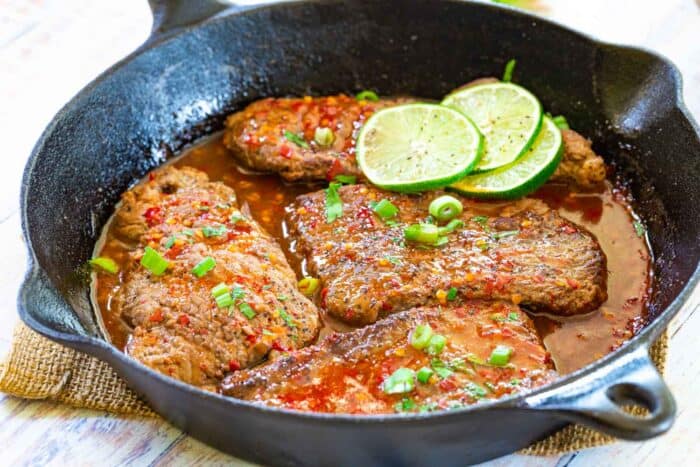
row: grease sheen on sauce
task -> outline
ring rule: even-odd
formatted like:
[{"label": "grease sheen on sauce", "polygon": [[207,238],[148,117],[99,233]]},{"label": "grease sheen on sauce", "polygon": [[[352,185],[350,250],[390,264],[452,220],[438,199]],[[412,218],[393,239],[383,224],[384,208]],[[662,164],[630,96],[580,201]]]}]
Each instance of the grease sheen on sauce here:
[{"label": "grease sheen on sauce", "polygon": [[[561,185],[547,185],[532,196],[543,200],[565,217],[585,227],[597,237],[607,257],[608,269],[608,300],[595,312],[580,317],[564,319],[535,316],[535,322],[546,347],[551,353],[558,371],[563,374],[576,370],[612,351],[634,335],[646,322],[646,303],[649,293],[651,256],[645,240],[637,235],[633,223],[633,213],[624,192],[608,183],[599,193],[576,193]],[[222,143],[221,135],[216,135],[189,149],[173,162],[177,166],[190,166],[206,172],[212,181],[221,181],[234,189],[242,209],[249,211],[262,227],[279,240],[291,265],[299,277],[304,276],[304,263],[294,254],[294,242],[287,236],[284,221],[285,209],[298,195],[322,188],[323,184],[287,184],[275,175],[250,174],[241,170]],[[129,337],[129,329],[118,317],[120,313],[114,306],[111,299],[119,283],[119,277],[101,273],[95,283],[95,298],[105,329],[113,344],[123,349]],[[112,238],[108,226],[99,245],[99,255],[111,257],[119,263],[127,258],[126,252],[121,244]],[[334,330],[343,331],[350,329],[347,325],[325,316],[321,336]]]}]

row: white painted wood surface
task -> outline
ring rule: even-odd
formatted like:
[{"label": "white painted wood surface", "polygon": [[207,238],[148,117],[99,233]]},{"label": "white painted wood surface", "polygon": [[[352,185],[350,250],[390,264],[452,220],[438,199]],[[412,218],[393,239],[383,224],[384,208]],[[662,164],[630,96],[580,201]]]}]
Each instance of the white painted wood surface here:
[{"label": "white painted wood surface", "polygon": [[[19,227],[18,197],[22,168],[35,141],[57,110],[100,72],[138,46],[149,33],[150,18],[146,0],[94,1],[84,0],[0,0],[0,134],[3,147],[3,169],[0,173],[0,288],[0,357],[8,349],[12,330],[16,321],[15,296],[24,270],[25,254]],[[163,421],[116,416],[99,412],[75,409],[51,403],[19,400],[0,394],[0,440],[2,465],[185,465],[243,463],[191,439]],[[684,76],[686,101],[693,115],[700,115],[700,0],[539,0],[548,16],[607,41],[647,47],[668,56],[678,65]],[[666,379],[677,399],[679,410],[677,423],[668,435],[642,443],[623,442],[564,456],[537,458],[512,455],[488,463],[495,466],[697,465],[700,461],[700,402],[695,385],[700,381],[700,361],[697,357],[697,337],[700,333],[700,315],[697,311],[700,293],[696,293],[692,302],[672,324],[672,335]]]}]

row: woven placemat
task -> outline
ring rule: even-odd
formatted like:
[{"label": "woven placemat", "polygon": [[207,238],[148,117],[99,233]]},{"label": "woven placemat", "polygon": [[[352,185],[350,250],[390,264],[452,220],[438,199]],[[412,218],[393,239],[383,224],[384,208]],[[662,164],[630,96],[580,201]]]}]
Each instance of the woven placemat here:
[{"label": "woven placemat", "polygon": [[[22,398],[58,401],[75,407],[102,410],[114,413],[157,417],[147,404],[132,392],[125,383],[108,364],[89,356],[64,347],[49,340],[20,324],[15,330],[11,349],[4,363],[0,364],[0,391]],[[577,425],[570,425],[545,439],[521,451],[521,454],[548,456],[562,454],[611,443],[614,438]],[[651,357],[662,374],[666,359],[668,338],[665,332],[651,349]]]}]

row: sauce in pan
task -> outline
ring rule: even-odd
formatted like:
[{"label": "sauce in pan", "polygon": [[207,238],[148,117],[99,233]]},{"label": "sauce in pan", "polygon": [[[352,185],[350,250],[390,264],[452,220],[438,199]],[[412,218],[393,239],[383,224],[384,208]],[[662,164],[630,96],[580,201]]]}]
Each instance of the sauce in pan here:
[{"label": "sauce in pan", "polygon": [[[646,306],[651,271],[650,264],[651,256],[645,240],[635,229],[633,213],[624,192],[608,183],[599,193],[575,193],[560,185],[545,185],[534,196],[543,200],[567,218],[583,226],[595,234],[607,256],[609,274],[608,279],[608,299],[599,310],[584,316],[567,319],[535,316],[536,325],[560,373],[565,374],[580,368],[613,350],[630,338],[646,324]],[[190,166],[206,172],[212,181],[221,181],[235,189],[241,208],[249,210],[253,217],[272,235],[279,240],[292,266],[300,277],[304,274],[305,265],[294,255],[294,246],[286,234],[284,222],[284,210],[298,195],[322,188],[319,184],[286,184],[276,175],[249,174],[241,170],[223,145],[221,135],[217,135],[188,150],[173,163],[177,166]],[[130,333],[129,327],[118,319],[119,310],[114,309],[112,298],[119,284],[119,277],[101,273],[93,283],[93,293],[106,332],[116,346],[124,349]],[[111,236],[109,226],[95,249],[97,254],[112,258],[119,264],[127,258],[127,251],[122,244]],[[325,316],[322,335],[334,330],[342,331],[350,328],[346,325]]]}]

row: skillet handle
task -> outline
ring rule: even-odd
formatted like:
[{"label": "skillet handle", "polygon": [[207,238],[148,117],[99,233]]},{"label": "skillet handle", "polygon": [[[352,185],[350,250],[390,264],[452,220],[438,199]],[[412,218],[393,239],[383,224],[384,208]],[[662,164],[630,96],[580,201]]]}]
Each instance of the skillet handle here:
[{"label": "skillet handle", "polygon": [[[581,424],[618,438],[630,440],[644,440],[663,434],[671,427],[675,419],[676,409],[674,398],[649,357],[648,348],[644,345],[640,345],[612,363],[583,376],[571,384],[560,386],[525,399],[525,407],[552,412],[564,420]],[[631,404],[644,407],[649,410],[649,414],[641,417],[630,414],[622,410],[622,406]]]},{"label": "skillet handle", "polygon": [[153,24],[149,42],[170,32],[208,19],[226,10],[235,7],[231,3],[219,0],[149,0],[149,5],[151,9],[153,18]]}]

